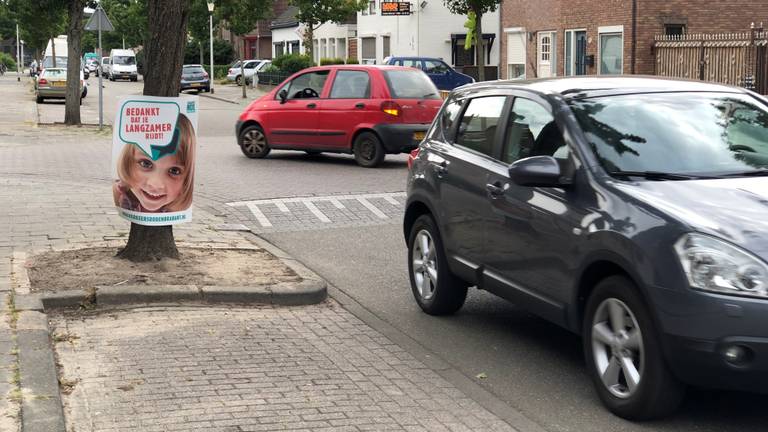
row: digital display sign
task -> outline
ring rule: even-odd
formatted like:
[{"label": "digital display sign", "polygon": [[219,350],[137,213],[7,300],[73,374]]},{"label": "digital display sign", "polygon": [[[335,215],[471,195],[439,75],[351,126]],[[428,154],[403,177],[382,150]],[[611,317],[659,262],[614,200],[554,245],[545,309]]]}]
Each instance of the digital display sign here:
[{"label": "digital display sign", "polygon": [[411,3],[407,2],[383,1],[381,3],[381,15],[386,16],[411,15]]}]

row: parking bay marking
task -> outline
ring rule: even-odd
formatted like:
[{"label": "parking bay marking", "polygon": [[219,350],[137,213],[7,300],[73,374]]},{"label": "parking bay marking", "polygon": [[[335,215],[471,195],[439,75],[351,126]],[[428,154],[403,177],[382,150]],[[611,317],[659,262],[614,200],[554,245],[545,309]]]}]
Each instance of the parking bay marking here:
[{"label": "parking bay marking", "polygon": [[345,209],[346,207],[341,201],[355,200],[359,203],[379,219],[389,219],[389,216],[380,209],[370,202],[370,199],[382,199],[388,203],[397,206],[402,205],[394,198],[406,196],[405,192],[396,192],[392,193],[379,193],[323,196],[313,197],[303,197],[232,202],[226,204],[232,207],[247,207],[261,226],[265,228],[270,228],[274,225],[259,207],[263,205],[274,205],[280,211],[284,213],[291,213],[286,204],[291,203],[296,203],[303,204],[321,223],[331,223],[332,221],[315,204],[321,202],[330,202],[336,209]]}]

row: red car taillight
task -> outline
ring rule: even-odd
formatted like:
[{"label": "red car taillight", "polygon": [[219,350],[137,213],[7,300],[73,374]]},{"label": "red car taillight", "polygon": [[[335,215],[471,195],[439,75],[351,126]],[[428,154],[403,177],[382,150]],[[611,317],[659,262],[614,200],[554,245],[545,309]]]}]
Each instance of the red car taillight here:
[{"label": "red car taillight", "polygon": [[418,157],[420,149],[418,146],[416,149],[412,150],[409,154],[409,156],[407,162],[407,166],[409,170],[411,169],[414,162],[417,157]]},{"label": "red car taillight", "polygon": [[43,78],[39,79],[38,84],[41,85],[47,85],[48,83],[46,79],[41,79]]},{"label": "red car taillight", "polygon": [[394,117],[398,117],[402,113],[400,105],[393,101],[384,101],[381,105],[381,110],[385,113]]}]

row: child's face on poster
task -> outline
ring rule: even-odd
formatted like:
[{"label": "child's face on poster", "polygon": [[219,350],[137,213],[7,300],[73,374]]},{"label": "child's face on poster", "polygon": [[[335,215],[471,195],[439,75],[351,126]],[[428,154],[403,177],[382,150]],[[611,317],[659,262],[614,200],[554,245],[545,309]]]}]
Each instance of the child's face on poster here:
[{"label": "child's face on poster", "polygon": [[176,154],[162,157],[155,162],[138,150],[133,152],[134,161],[131,190],[144,208],[148,211],[157,211],[176,200],[181,192],[185,175],[185,169],[179,162]]}]

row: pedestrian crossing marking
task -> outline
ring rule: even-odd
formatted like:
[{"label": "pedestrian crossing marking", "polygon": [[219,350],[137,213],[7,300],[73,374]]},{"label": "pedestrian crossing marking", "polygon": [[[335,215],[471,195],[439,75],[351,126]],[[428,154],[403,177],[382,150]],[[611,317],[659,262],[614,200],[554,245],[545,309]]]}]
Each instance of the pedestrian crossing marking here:
[{"label": "pedestrian crossing marking", "polygon": [[[302,217],[300,208],[295,208],[296,204],[309,210],[311,224],[311,217],[323,224],[329,224],[333,222],[332,218],[343,219],[354,215],[370,222],[377,220],[391,220],[394,214],[389,215],[385,212],[392,213],[395,206],[399,211],[402,207],[402,199],[406,197],[406,192],[395,192],[391,193],[377,193],[302,197],[278,198],[247,201],[239,201],[226,204],[231,207],[243,207],[247,208],[262,228],[273,228],[275,224],[286,223],[286,217],[302,218],[306,221],[307,212]],[[380,200],[386,203],[381,209],[371,200]],[[320,203],[329,203],[333,208],[326,206],[322,209]],[[367,211],[370,216],[364,216]],[[376,219],[370,219],[372,214]],[[290,205],[294,205],[292,212]],[[275,209],[280,212],[276,214]]]}]

